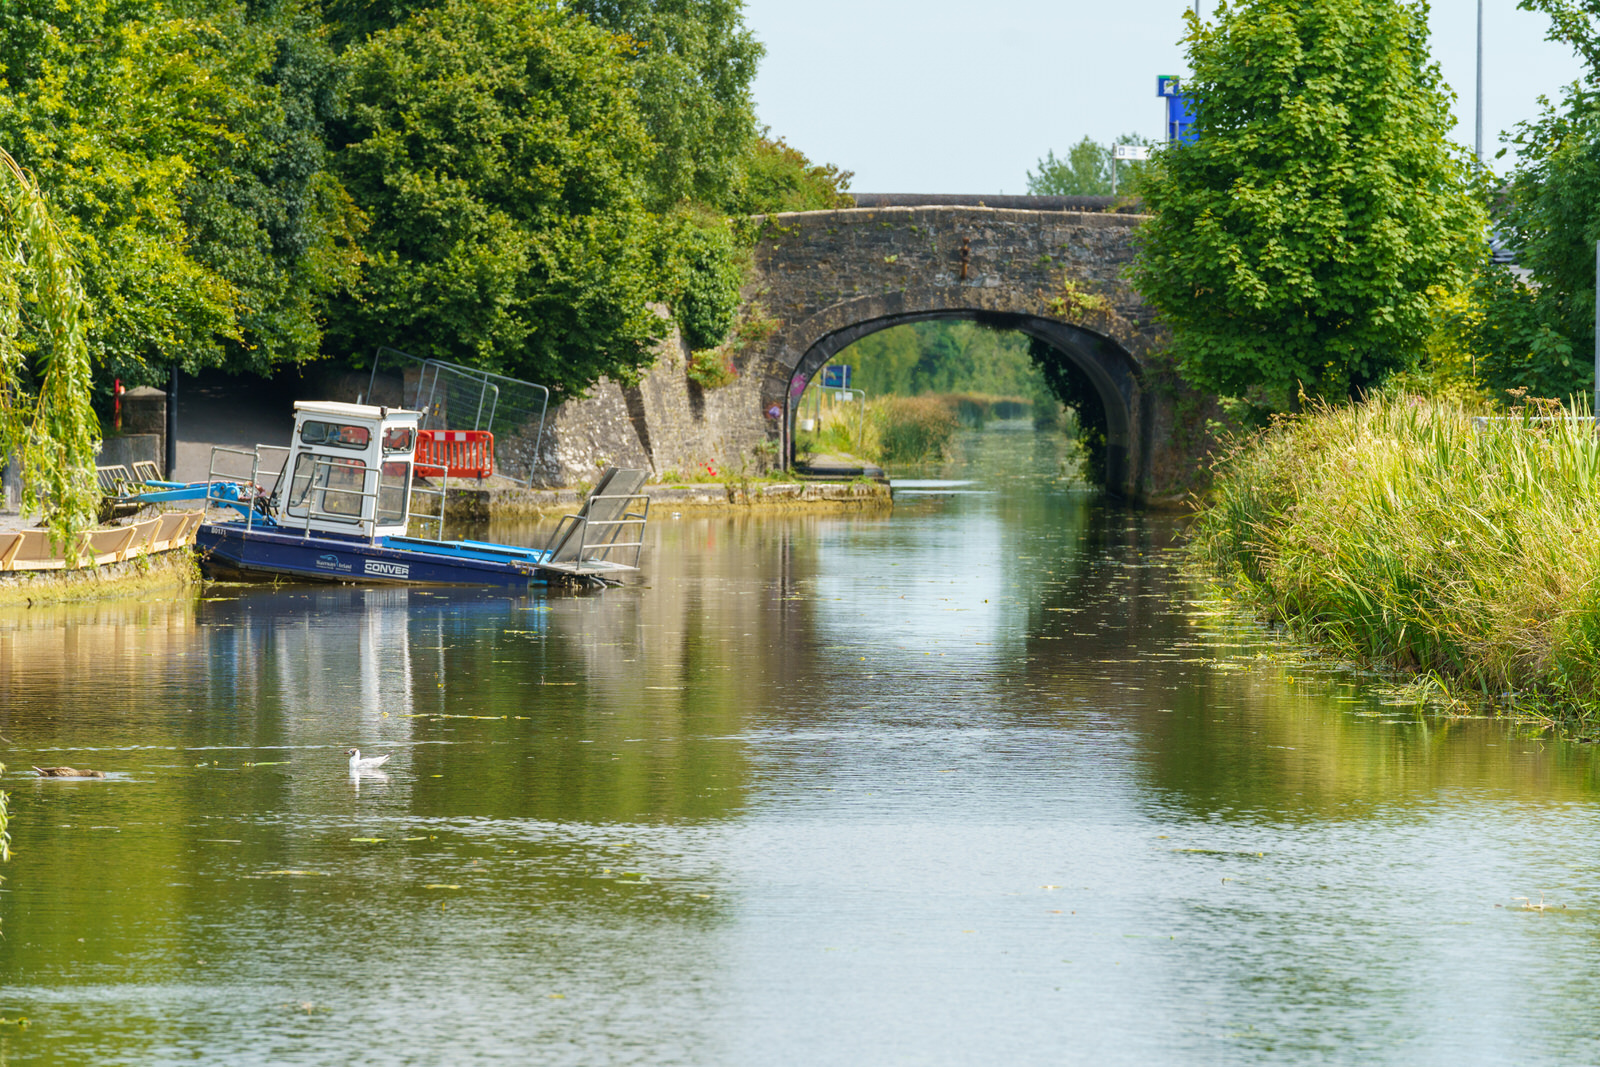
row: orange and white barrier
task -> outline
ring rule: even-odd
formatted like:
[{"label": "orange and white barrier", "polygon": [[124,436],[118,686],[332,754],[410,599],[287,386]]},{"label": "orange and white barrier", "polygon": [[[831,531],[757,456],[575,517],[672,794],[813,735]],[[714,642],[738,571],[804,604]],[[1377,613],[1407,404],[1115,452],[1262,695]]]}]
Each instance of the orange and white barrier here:
[{"label": "orange and white barrier", "polygon": [[485,431],[422,430],[418,432],[415,459],[417,471],[426,476],[470,477],[483,478],[492,474],[494,467],[494,441],[492,433]]}]

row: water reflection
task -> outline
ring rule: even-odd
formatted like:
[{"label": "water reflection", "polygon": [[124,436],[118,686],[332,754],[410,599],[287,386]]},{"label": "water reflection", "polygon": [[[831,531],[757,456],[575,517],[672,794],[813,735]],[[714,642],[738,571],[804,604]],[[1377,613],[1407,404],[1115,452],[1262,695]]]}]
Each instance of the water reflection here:
[{"label": "water reflection", "polygon": [[[965,439],[966,456],[923,486],[888,515],[692,517],[657,523],[645,583],[596,595],[515,597],[455,590],[211,587],[202,597],[0,614],[0,722],[19,853],[0,888],[0,1018],[29,1017],[27,1030],[0,1024],[0,1061],[423,1062],[691,1063],[1264,1062],[1291,1056],[1337,1061],[1568,1062],[1595,1058],[1586,995],[1566,977],[1584,971],[1600,924],[1595,764],[1589,751],[1495,722],[1442,719],[1359,676],[1310,661],[1198,595],[1179,568],[1180,520],[1108,507],[1072,485],[1059,438],[987,433]],[[32,762],[105,768],[107,781],[47,782],[17,773]],[[394,755],[377,775],[349,776],[349,748]]]}]

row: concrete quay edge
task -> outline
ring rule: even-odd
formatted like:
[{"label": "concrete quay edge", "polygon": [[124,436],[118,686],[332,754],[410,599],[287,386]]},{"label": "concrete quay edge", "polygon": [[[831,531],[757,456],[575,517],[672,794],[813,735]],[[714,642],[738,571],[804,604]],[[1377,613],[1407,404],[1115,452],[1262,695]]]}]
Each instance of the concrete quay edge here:
[{"label": "concrete quay edge", "polygon": [[[652,512],[694,510],[721,511],[842,510],[889,508],[894,503],[889,485],[869,482],[796,482],[705,483],[685,485],[650,485],[645,488]],[[577,512],[584,494],[576,489],[535,489],[519,487],[459,488],[452,484],[446,503],[446,518],[452,522],[480,523],[552,517]]]}]

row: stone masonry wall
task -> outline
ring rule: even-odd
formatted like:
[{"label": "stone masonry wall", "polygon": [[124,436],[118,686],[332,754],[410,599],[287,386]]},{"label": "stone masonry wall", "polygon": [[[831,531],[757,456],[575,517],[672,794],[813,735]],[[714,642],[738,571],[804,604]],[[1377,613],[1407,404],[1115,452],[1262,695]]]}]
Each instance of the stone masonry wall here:
[{"label": "stone masonry wall", "polygon": [[748,374],[762,378],[761,407],[784,403],[796,374],[804,377],[850,340],[894,322],[943,317],[968,317],[1029,331],[1052,343],[1087,339],[1075,347],[1081,363],[1103,363],[1102,390],[1126,408],[1130,471],[1121,491],[1147,500],[1170,498],[1186,489],[1211,443],[1203,421],[1214,402],[1191,388],[1168,367],[1165,332],[1126,277],[1144,216],[1055,210],[1022,210],[949,206],[866,208],[770,216],[755,252],[755,272],[744,296],[774,321],[777,330],[759,350],[748,355]]},{"label": "stone masonry wall", "polygon": [[552,411],[541,443],[535,483],[544,486],[569,486],[592,482],[606,465],[642,466],[658,477],[676,472],[686,476],[708,466],[719,472],[746,469],[754,473],[770,462],[771,450],[766,448],[767,428],[759,407],[760,381],[742,374],[728,385],[707,391],[687,376],[689,351],[675,329],[657,348],[657,359],[638,385],[627,388],[604,378],[589,390],[587,398],[568,401]]}]

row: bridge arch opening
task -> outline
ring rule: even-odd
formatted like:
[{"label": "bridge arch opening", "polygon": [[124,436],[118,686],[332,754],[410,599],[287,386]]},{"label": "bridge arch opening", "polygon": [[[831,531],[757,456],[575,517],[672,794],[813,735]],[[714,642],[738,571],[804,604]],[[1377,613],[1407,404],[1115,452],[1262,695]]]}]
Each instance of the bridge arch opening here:
[{"label": "bridge arch opening", "polygon": [[1136,494],[1138,454],[1133,438],[1134,406],[1138,401],[1139,369],[1133,357],[1109,337],[1070,323],[1035,315],[961,308],[945,308],[894,313],[866,319],[833,331],[812,342],[796,365],[789,386],[787,409],[789,460],[792,464],[799,400],[820,369],[857,340],[895,326],[934,321],[969,321],[998,331],[1013,331],[1028,337],[1030,353],[1053,394],[1078,415],[1080,439],[1086,447],[1092,478],[1116,495]]}]

